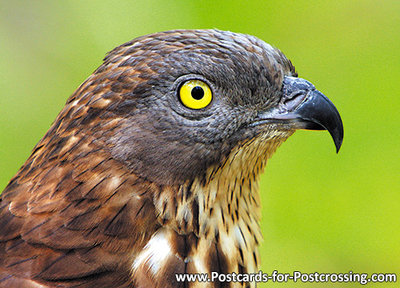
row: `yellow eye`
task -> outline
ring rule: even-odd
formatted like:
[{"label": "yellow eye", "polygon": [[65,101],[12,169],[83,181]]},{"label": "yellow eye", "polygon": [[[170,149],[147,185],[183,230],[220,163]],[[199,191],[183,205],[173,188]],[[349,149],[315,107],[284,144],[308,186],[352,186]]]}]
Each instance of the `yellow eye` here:
[{"label": "yellow eye", "polygon": [[200,109],[204,108],[209,105],[212,100],[212,94],[211,90],[207,84],[202,81],[198,80],[189,80],[184,83],[181,87],[179,91],[179,96],[182,103],[187,107],[193,109]]}]

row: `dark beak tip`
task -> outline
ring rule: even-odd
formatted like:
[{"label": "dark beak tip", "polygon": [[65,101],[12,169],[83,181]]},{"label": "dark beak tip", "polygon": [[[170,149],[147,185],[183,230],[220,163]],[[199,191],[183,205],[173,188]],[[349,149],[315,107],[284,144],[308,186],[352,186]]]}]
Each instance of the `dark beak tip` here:
[{"label": "dark beak tip", "polygon": [[344,134],[343,123],[340,115],[338,111],[334,105],[327,97],[317,90],[313,90],[310,94],[308,98],[301,107],[297,108],[297,113],[304,119],[306,120],[309,128],[314,128],[319,126],[319,128],[327,130],[330,134],[334,142],[336,149],[336,153],[338,153],[342,145]]},{"label": "dark beak tip", "polygon": [[339,139],[341,140],[333,141],[335,142],[336,150],[336,154],[338,154],[340,149],[342,145],[342,140],[344,139]]},{"label": "dark beak tip", "polygon": [[334,129],[337,130],[332,133],[330,133],[332,138],[333,138],[335,145],[336,149],[336,153],[338,154],[340,149],[342,145],[344,136],[343,125],[339,125],[341,126],[337,128],[339,129]]}]

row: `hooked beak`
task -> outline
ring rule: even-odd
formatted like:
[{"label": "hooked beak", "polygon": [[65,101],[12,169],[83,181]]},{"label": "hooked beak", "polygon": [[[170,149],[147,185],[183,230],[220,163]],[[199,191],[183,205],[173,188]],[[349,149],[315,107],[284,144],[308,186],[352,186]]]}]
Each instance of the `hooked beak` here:
[{"label": "hooked beak", "polygon": [[319,91],[315,89],[314,85],[304,79],[286,76],[283,82],[283,96],[277,107],[267,112],[259,114],[257,123],[277,123],[288,124],[295,129],[320,130],[328,130],[334,141],[336,148],[336,152],[338,153],[342,143],[344,134],[342,121],[339,112],[331,101]]}]

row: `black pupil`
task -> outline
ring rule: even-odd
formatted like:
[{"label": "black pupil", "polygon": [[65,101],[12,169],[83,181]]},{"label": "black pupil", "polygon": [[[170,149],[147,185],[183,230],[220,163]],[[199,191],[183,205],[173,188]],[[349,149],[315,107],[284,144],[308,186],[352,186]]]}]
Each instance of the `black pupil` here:
[{"label": "black pupil", "polygon": [[199,100],[203,98],[204,94],[204,89],[199,86],[195,86],[191,91],[191,95],[194,99]]}]

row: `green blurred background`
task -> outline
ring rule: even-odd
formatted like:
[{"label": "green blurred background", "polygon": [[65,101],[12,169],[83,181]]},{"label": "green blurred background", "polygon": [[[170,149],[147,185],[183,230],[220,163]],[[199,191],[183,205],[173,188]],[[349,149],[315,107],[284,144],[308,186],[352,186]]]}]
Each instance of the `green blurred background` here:
[{"label": "green blurred background", "polygon": [[[0,1],[0,192],[28,157],[32,148],[45,133],[70,94],[99,66],[105,53],[114,47],[138,36],[158,31],[181,28],[214,28],[252,34],[281,49],[293,62],[300,76],[309,80],[335,103],[342,116],[345,129],[344,143],[339,154],[335,155],[333,142],[327,132],[299,131],[284,144],[269,162],[261,183],[263,207],[262,227],[265,240],[261,248],[263,272],[290,272],[297,270],[304,272],[396,272],[400,278],[400,186],[399,145],[400,95],[398,85],[400,77],[400,1],[308,1],[240,1],[47,1]],[[280,284],[266,283],[260,287],[361,287],[354,284]],[[398,287],[398,284],[367,284],[371,287]]]}]

